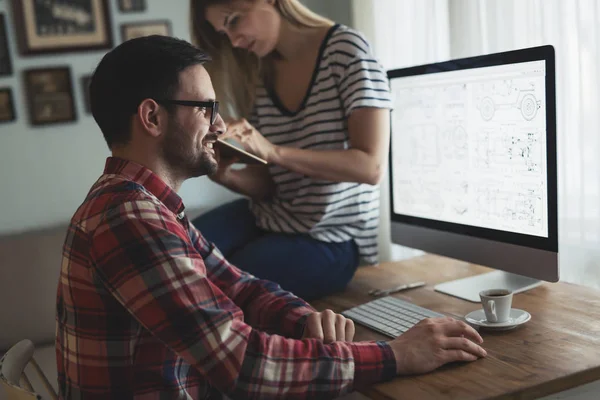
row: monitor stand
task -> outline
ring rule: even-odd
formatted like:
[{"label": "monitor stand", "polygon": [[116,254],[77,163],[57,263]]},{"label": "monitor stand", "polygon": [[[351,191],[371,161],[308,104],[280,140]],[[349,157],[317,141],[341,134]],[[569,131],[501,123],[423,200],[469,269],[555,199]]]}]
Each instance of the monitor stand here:
[{"label": "monitor stand", "polygon": [[540,285],[542,281],[527,277],[498,270],[491,272],[439,284],[433,288],[437,291],[472,302],[480,302],[479,292],[483,290],[492,289],[508,289],[516,293],[522,292]]}]

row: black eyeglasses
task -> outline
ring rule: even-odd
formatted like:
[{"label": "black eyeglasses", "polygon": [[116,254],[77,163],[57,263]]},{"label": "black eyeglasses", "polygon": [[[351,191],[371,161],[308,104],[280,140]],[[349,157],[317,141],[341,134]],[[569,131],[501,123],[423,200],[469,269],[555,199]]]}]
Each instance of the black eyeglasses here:
[{"label": "black eyeglasses", "polygon": [[213,125],[215,124],[218,113],[219,107],[219,101],[197,101],[181,100],[159,99],[154,99],[157,103],[178,105],[196,107],[203,107],[210,108],[211,112],[210,120],[210,124]]}]

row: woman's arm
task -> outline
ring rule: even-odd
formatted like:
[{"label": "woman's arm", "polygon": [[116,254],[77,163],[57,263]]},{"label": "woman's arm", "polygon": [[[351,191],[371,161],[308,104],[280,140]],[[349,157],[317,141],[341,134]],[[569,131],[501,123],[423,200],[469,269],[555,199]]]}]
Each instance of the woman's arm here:
[{"label": "woman's arm", "polygon": [[250,152],[272,163],[282,167],[313,178],[341,182],[354,182],[372,184],[378,184],[385,170],[389,145],[390,127],[390,113],[389,109],[364,107],[353,110],[348,119],[348,127],[350,142],[350,149],[344,150],[311,150],[280,146],[271,143],[246,121],[242,120],[231,124],[228,128],[228,137],[233,137],[243,143],[245,148]]},{"label": "woman's arm", "polygon": [[240,170],[235,170],[228,166],[219,171],[214,175],[209,177],[214,181],[237,193],[247,196],[255,200],[263,200],[271,197],[274,193],[275,188],[274,183],[268,171],[268,167],[263,165],[249,165]]},{"label": "woman's arm", "polygon": [[288,147],[276,146],[272,160],[267,160],[283,167],[314,178],[341,182],[345,181],[363,183],[374,185],[380,182],[385,170],[389,145],[390,125],[390,114],[388,109],[368,108],[360,108],[352,112],[348,121],[348,126],[350,141],[350,150],[307,150]]}]

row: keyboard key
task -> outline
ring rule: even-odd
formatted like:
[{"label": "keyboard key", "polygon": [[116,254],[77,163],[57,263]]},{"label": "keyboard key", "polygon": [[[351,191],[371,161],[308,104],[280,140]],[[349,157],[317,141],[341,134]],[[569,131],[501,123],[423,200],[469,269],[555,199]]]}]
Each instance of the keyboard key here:
[{"label": "keyboard key", "polygon": [[343,315],[357,323],[377,331],[387,336],[394,338],[405,332],[421,320],[433,317],[443,317],[444,315],[433,311],[393,297],[389,296],[377,299],[342,312]]}]

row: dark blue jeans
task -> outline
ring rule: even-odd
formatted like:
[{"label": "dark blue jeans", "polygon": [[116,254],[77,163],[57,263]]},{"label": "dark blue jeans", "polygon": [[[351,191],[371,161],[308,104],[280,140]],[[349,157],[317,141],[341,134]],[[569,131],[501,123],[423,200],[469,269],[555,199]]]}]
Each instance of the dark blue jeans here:
[{"label": "dark blue jeans", "polygon": [[233,265],[259,278],[274,281],[283,288],[306,300],[312,300],[344,289],[353,276],[359,263],[358,249],[353,241],[338,243],[330,243],[317,240],[308,235],[297,234],[273,233],[257,228],[254,216],[250,210],[248,200],[240,199],[219,207],[191,221],[207,240],[213,242]]}]

